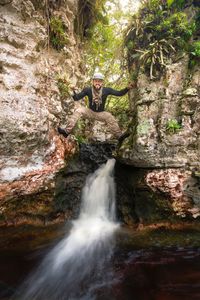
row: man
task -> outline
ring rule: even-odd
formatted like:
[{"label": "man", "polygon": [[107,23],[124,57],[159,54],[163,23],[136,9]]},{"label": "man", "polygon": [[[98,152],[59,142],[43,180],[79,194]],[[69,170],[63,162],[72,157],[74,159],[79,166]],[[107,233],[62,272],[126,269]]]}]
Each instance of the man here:
[{"label": "man", "polygon": [[122,134],[122,132],[116,120],[111,113],[104,111],[105,107],[106,100],[109,95],[119,96],[123,96],[127,93],[129,89],[133,88],[136,84],[131,84],[126,88],[119,91],[108,87],[103,87],[104,77],[101,73],[95,73],[92,79],[92,87],[85,87],[79,94],[74,93],[73,98],[76,102],[77,101],[87,96],[89,100],[89,108],[82,106],[77,107],[74,113],[70,119],[68,125],[65,129],[58,127],[58,132],[66,137],[70,134],[77,122],[81,117],[105,122],[113,134],[118,140],[122,140],[124,138],[128,136],[127,133]]}]

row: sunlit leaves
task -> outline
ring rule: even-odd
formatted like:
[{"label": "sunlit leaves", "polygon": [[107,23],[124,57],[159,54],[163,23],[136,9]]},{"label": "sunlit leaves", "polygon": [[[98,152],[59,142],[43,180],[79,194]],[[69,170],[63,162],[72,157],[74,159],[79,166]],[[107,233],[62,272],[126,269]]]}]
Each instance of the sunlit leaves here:
[{"label": "sunlit leaves", "polygon": [[169,7],[173,4],[174,0],[167,0],[167,3]]}]

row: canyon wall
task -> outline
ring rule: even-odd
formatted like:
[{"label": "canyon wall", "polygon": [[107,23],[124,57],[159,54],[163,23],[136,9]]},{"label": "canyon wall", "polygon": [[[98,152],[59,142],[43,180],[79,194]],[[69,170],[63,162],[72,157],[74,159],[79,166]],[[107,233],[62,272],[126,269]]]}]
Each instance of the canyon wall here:
[{"label": "canyon wall", "polygon": [[[19,196],[35,194],[53,189],[55,173],[65,165],[65,160],[76,150],[76,142],[72,140],[67,142],[59,136],[56,131],[59,124],[65,124],[66,115],[73,107],[74,103],[70,94],[65,93],[64,98],[59,85],[64,79],[69,89],[83,79],[83,71],[81,65],[81,58],[80,43],[74,31],[74,21],[77,15],[78,1],[74,0],[60,1],[22,1],[18,0],[6,1],[0,0],[0,101],[1,105],[0,114],[0,182],[1,220],[7,218],[9,208],[15,214],[16,202]],[[59,51],[52,46],[51,40],[57,36],[51,36],[51,24],[54,25],[54,34],[59,31],[61,26],[66,29],[64,38],[65,43]],[[28,208],[22,205],[21,213],[35,210],[39,214],[48,210],[48,205],[41,201],[40,206],[36,201]],[[7,201],[12,198],[11,202]]]}]

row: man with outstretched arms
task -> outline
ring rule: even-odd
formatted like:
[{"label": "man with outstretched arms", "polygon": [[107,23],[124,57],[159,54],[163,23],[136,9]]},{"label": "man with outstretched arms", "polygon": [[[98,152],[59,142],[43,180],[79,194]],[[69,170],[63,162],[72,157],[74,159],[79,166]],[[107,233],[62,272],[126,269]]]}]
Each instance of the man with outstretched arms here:
[{"label": "man with outstretched arms", "polygon": [[76,101],[80,100],[87,96],[89,101],[89,108],[81,105],[77,107],[74,113],[70,118],[67,125],[66,129],[58,127],[58,132],[65,137],[67,137],[75,126],[77,122],[80,118],[86,118],[101,121],[106,123],[110,130],[113,135],[119,140],[125,138],[125,134],[123,134],[119,126],[117,121],[111,113],[104,110],[105,108],[106,100],[109,95],[122,96],[126,94],[129,90],[135,86],[134,82],[127,87],[121,90],[115,90],[109,87],[103,87],[104,79],[103,74],[99,73],[94,73],[92,80],[92,86],[84,88],[80,93],[74,93],[73,98]]}]

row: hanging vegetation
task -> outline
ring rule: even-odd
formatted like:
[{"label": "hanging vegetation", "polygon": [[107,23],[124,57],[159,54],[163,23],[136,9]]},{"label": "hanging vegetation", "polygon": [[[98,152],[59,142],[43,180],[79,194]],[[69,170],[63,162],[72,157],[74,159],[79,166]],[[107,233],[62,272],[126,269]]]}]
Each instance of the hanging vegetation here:
[{"label": "hanging vegetation", "polygon": [[79,0],[78,5],[78,11],[75,23],[76,32],[80,37],[82,39],[85,37],[89,38],[90,37],[91,29],[100,21],[105,24],[107,24],[108,20],[105,13],[104,14],[105,10],[104,6],[106,2],[106,0]]},{"label": "hanging vegetation", "polygon": [[166,65],[177,59],[177,54],[187,52],[195,58],[199,58],[199,20],[200,6],[197,1],[177,0],[145,0],[142,5],[137,14],[134,15],[126,35],[125,42],[127,53],[129,66],[130,68],[134,65],[138,68],[143,67],[152,80],[159,77],[165,69]]},{"label": "hanging vegetation", "polygon": [[61,18],[53,16],[50,20],[49,26],[50,30],[50,42],[53,47],[57,50],[60,50],[64,48],[64,46],[66,46],[68,42],[68,38],[66,33],[67,31],[67,29],[64,23]]}]

